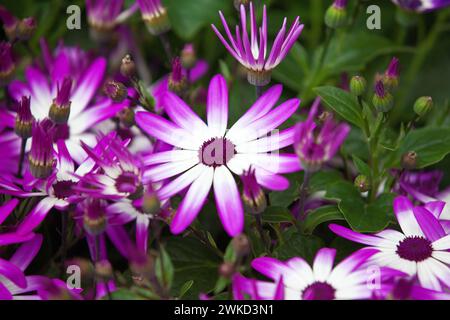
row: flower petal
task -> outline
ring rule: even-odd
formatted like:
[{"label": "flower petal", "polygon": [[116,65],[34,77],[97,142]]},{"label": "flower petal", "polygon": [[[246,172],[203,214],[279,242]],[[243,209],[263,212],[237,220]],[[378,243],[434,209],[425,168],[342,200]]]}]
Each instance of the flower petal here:
[{"label": "flower petal", "polygon": [[216,167],[214,174],[214,191],[216,204],[219,216],[224,227],[228,234],[233,237],[241,233],[244,225],[244,215],[243,208],[238,188],[234,179],[230,171],[225,166]]},{"label": "flower petal", "polygon": [[315,279],[317,281],[325,282],[330,274],[333,268],[336,251],[335,249],[323,248],[318,251],[315,257],[314,261],[313,268]]},{"label": "flower petal", "polygon": [[226,81],[223,76],[219,75],[215,75],[209,83],[207,102],[207,120],[208,126],[212,132],[213,136],[221,137],[224,135],[227,128],[228,114],[228,91]]},{"label": "flower petal", "polygon": [[416,219],[421,229],[425,235],[427,239],[431,241],[435,241],[445,236],[446,234],[444,230],[437,219],[432,213],[425,209],[421,207],[415,207],[413,210]]},{"label": "flower petal", "polygon": [[405,235],[410,236],[422,236],[424,235],[414,215],[413,209],[413,205],[407,197],[403,196],[399,196],[394,199],[393,205],[394,211],[397,218],[399,224]]}]

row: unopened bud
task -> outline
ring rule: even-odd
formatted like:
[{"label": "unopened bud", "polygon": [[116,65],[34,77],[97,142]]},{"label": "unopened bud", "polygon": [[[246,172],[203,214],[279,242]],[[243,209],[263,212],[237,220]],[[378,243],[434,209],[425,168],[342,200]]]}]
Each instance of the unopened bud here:
[{"label": "unopened bud", "polygon": [[432,109],[433,105],[433,101],[431,97],[427,96],[428,97],[421,97],[417,99],[414,105],[414,112],[420,117],[424,116]]},{"label": "unopened bud", "polygon": [[243,183],[243,187],[242,198],[246,211],[252,214],[260,214],[266,209],[267,205],[266,197],[262,189],[256,179],[255,170],[251,168],[247,171],[244,171],[241,177]]},{"label": "unopened bud", "polygon": [[417,165],[417,153],[414,151],[410,151],[402,155],[401,162],[402,169],[403,168],[407,170],[415,169]]},{"label": "unopened bud", "polygon": [[17,29],[17,37],[18,39],[23,41],[27,41],[33,36],[36,29],[36,22],[34,18],[32,17],[22,19],[18,24]]},{"label": "unopened bud", "polygon": [[128,94],[127,87],[126,89],[125,85],[120,82],[116,81],[110,81],[105,84],[104,89],[104,93],[112,100],[117,103],[121,103],[122,102],[127,98]]},{"label": "unopened bud", "polygon": [[139,253],[136,253],[132,258],[130,262],[130,269],[134,277],[135,277],[139,279],[145,279],[149,280],[153,278],[155,273],[154,266],[154,260],[152,256]]},{"label": "unopened bud", "polygon": [[143,198],[142,209],[146,214],[150,214],[155,215],[159,213],[161,209],[161,204],[159,199],[156,193],[152,190],[147,190],[144,195]]},{"label": "unopened bud", "polygon": [[195,66],[197,59],[195,50],[193,45],[191,44],[186,44],[183,49],[181,53],[181,62],[182,66],[186,69],[191,69]]},{"label": "unopened bud", "polygon": [[32,131],[33,125],[35,120],[31,112],[30,105],[30,97],[23,96],[19,104],[18,103],[17,114],[15,120],[15,125],[14,129],[16,134],[23,139],[26,139],[32,136]]},{"label": "unopened bud", "polygon": [[383,83],[386,88],[390,90],[392,90],[398,87],[399,83],[399,59],[395,57],[393,57],[387,69],[382,78]]},{"label": "unopened bud", "polygon": [[241,256],[245,256],[249,254],[250,250],[250,243],[248,237],[244,234],[240,234],[233,238],[232,243],[233,248],[236,253]]},{"label": "unopened bud", "polygon": [[325,18],[324,20],[327,27],[334,29],[339,28],[343,26],[347,23],[347,14],[346,10],[347,0],[335,0],[333,4],[328,8],[325,14]]},{"label": "unopened bud", "polygon": [[103,280],[108,280],[112,278],[113,276],[113,269],[109,261],[105,259],[97,262],[96,261],[95,268],[95,274]]},{"label": "unopened bud", "polygon": [[133,109],[134,108],[124,108],[119,112],[118,116],[122,125],[127,128],[131,128],[135,123],[135,113]]},{"label": "unopened bud", "polygon": [[67,123],[70,115],[71,105],[70,96],[72,84],[72,80],[68,78],[65,78],[60,88],[58,85],[57,91],[57,95],[52,104],[49,111],[49,118],[53,120],[56,124],[63,124]]},{"label": "unopened bud", "polygon": [[106,210],[106,204],[103,200],[93,199],[88,199],[84,205],[83,224],[84,228],[90,235],[95,236],[100,234],[104,232],[107,226],[107,220],[105,212]]},{"label": "unopened bud", "polygon": [[365,92],[367,88],[367,82],[364,77],[360,76],[355,76],[351,78],[350,85],[350,90],[353,95],[358,96],[362,96]]},{"label": "unopened bud", "polygon": [[375,108],[380,112],[387,112],[391,110],[393,106],[393,97],[390,92],[386,91],[383,84],[381,81],[378,81],[375,88],[375,93],[372,101]]},{"label": "unopened bud", "polygon": [[127,54],[122,60],[120,68],[120,72],[124,77],[131,78],[135,76],[136,74],[136,67],[135,62],[134,62],[129,54]]},{"label": "unopened bud", "polygon": [[219,270],[218,271],[219,275],[225,278],[229,279],[234,274],[235,270],[234,264],[230,262],[224,262],[219,266]]},{"label": "unopened bud", "polygon": [[354,185],[357,187],[360,192],[366,192],[370,189],[370,185],[369,180],[365,175],[359,175],[355,178],[354,183]]},{"label": "unopened bud", "polygon": [[181,58],[177,57],[173,60],[172,65],[172,71],[169,77],[169,89],[173,92],[178,94],[182,94],[186,91],[187,87],[187,81],[186,77],[183,72],[180,59]]}]

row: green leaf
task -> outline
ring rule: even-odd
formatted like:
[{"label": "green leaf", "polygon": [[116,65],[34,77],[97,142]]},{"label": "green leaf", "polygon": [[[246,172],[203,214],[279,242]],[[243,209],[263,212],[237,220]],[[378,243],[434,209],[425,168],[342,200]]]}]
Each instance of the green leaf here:
[{"label": "green leaf", "polygon": [[165,249],[161,245],[160,252],[160,256],[156,259],[155,266],[155,270],[156,276],[160,284],[165,287],[170,289],[172,285],[174,274],[174,268],[171,260],[168,254]]},{"label": "green leaf", "polygon": [[359,107],[355,98],[349,93],[343,90],[336,87],[328,86],[325,86],[314,88],[314,92],[318,94],[321,97],[324,104],[333,110],[338,114],[344,119],[348,121],[361,128],[363,127],[363,122],[362,113]]},{"label": "green leaf", "polygon": [[329,205],[331,206],[324,206],[317,209],[313,211],[308,214],[303,226],[303,231],[308,234],[312,233],[316,227],[322,223],[329,221],[341,220],[345,220],[344,216],[336,206]]},{"label": "green leaf", "polygon": [[189,291],[194,283],[194,281],[193,280],[189,280],[184,283],[180,290],[179,296],[177,297],[181,298]]},{"label": "green leaf", "polygon": [[310,192],[314,192],[327,190],[331,185],[335,183],[343,180],[342,174],[337,171],[331,170],[329,171],[319,171],[313,174],[313,176],[312,176],[309,184],[309,188]]},{"label": "green leaf", "polygon": [[234,247],[232,242],[231,240],[227,247],[224,256],[224,261],[226,262],[230,262],[234,263],[236,261],[237,255],[234,249]]},{"label": "green leaf", "polygon": [[371,175],[371,171],[369,166],[362,160],[356,156],[354,154],[353,159],[353,161],[355,166],[360,174],[364,175],[370,179]]},{"label": "green leaf", "polygon": [[315,236],[309,235],[311,236],[304,235],[296,231],[295,231],[288,237],[284,243],[277,247],[274,251],[274,253],[278,259],[282,260],[286,260],[295,257],[301,257],[305,259],[309,262],[312,262],[316,253],[320,248],[324,246],[323,241],[319,238]]},{"label": "green leaf", "polygon": [[274,69],[273,74],[274,79],[284,84],[294,91],[300,91],[301,87],[306,75],[309,71],[308,54],[306,50],[299,43],[295,43],[291,49],[289,53],[283,61],[278,67]]},{"label": "green leaf", "polygon": [[214,252],[196,239],[191,237],[172,237],[167,240],[166,249],[172,259],[175,273],[172,291],[175,295],[181,290],[181,288],[186,281],[193,280],[194,282],[190,290],[186,293],[185,297],[190,298],[197,299],[200,292],[209,292],[213,290],[218,277],[218,266],[222,263],[222,259]]},{"label": "green leaf", "polygon": [[[223,10],[226,17],[229,6],[225,6],[221,1],[199,0],[194,1],[178,0],[165,0],[164,3],[166,5],[172,26],[177,35],[186,40],[191,40],[201,28],[210,24],[219,21],[219,10]],[[215,25],[222,31],[222,25]],[[217,45],[220,45],[220,41],[217,38]]]},{"label": "green leaf", "polygon": [[[145,300],[145,298],[137,293],[138,292],[133,292],[133,291],[127,288],[120,288],[111,293],[111,296],[113,300]],[[104,299],[108,299],[107,295]]]},{"label": "green leaf", "polygon": [[262,215],[262,219],[264,222],[273,223],[293,222],[293,217],[290,211],[287,208],[272,206],[266,209]]},{"label": "green leaf", "polygon": [[414,151],[417,153],[417,168],[423,168],[434,164],[442,160],[446,155],[450,153],[450,128],[423,128],[411,131],[405,138],[401,144],[399,149],[394,153],[390,161],[385,165],[388,167],[399,167],[401,157],[405,152]]},{"label": "green leaf", "polygon": [[292,174],[287,176],[288,180],[289,180],[290,184],[289,188],[283,191],[276,192],[272,192],[269,194],[269,198],[271,206],[278,207],[282,207],[286,208],[294,202],[298,197],[298,192],[301,184],[303,173],[298,173],[296,174]]},{"label": "green leaf", "polygon": [[230,282],[230,280],[224,277],[219,277],[219,279],[217,281],[216,285],[214,289],[214,293],[215,295],[220,293],[221,292],[226,289]]}]

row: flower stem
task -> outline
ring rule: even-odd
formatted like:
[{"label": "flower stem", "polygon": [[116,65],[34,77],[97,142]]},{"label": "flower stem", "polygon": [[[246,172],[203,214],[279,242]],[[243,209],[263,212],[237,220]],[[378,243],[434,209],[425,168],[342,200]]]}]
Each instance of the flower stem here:
[{"label": "flower stem", "polygon": [[259,99],[261,96],[263,92],[263,87],[261,86],[255,86],[255,89],[256,99]]},{"label": "flower stem", "polygon": [[332,37],[334,34],[335,29],[333,29],[327,28],[325,41],[323,49],[321,53],[321,54],[318,65],[317,66],[317,73],[322,69],[325,58],[329,49],[330,44]]},{"label": "flower stem", "polygon": [[171,45],[168,37],[166,33],[163,33],[159,35],[159,38],[169,59],[170,63],[171,62],[174,56],[173,55]]},{"label": "flower stem", "polygon": [[299,221],[302,221],[306,219],[306,214],[304,209],[305,207],[305,202],[308,190],[309,183],[311,175],[310,171],[305,169],[304,174],[304,176],[302,184],[300,188],[299,195],[299,206],[300,204],[299,213]]},{"label": "flower stem", "polygon": [[19,160],[19,164],[18,168],[17,177],[20,178],[22,177],[22,174],[23,164],[25,156],[25,151],[27,139],[22,139],[21,144],[20,156]]},{"label": "flower stem", "polygon": [[257,230],[264,244],[264,246],[267,252],[270,252],[270,239],[268,239],[265,232],[264,231],[262,221],[262,215],[260,214],[256,214],[255,217]]}]

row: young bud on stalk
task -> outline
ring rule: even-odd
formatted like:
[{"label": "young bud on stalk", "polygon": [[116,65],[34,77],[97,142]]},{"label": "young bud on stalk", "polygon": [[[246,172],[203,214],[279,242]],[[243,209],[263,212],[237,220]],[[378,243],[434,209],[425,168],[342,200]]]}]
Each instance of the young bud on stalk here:
[{"label": "young bud on stalk", "polygon": [[417,165],[417,153],[414,151],[410,151],[402,155],[401,161],[401,165],[403,169],[410,170],[415,169]]},{"label": "young bud on stalk", "polygon": [[372,101],[375,108],[380,112],[387,112],[391,110],[393,106],[393,97],[390,92],[386,91],[382,82],[383,81],[377,81],[375,89],[375,93]]},{"label": "young bud on stalk", "polygon": [[414,111],[419,117],[423,117],[424,116],[432,109],[433,105],[433,101],[431,97],[429,96],[424,96],[426,97],[421,97],[417,99],[414,105]]},{"label": "young bud on stalk", "polygon": [[369,191],[370,187],[369,179],[364,175],[358,175],[355,179],[354,181],[354,185],[357,187],[360,192],[365,192]]},{"label": "young bud on stalk", "polygon": [[105,84],[104,89],[104,93],[113,101],[117,103],[121,103],[122,102],[127,98],[128,94],[127,87],[126,89],[125,85],[120,82],[116,81],[110,81]]},{"label": "young bud on stalk", "polygon": [[367,86],[367,82],[365,78],[361,76],[355,76],[351,78],[350,85],[350,90],[353,95],[357,96],[361,96],[366,92]]},{"label": "young bud on stalk", "polygon": [[325,14],[325,19],[324,19],[326,26],[332,29],[340,28],[340,27],[344,26],[347,22],[347,12],[346,10],[347,0],[335,0],[333,4],[328,8]]},{"label": "young bud on stalk", "polygon": [[131,78],[135,76],[136,74],[136,67],[135,62],[134,62],[129,54],[128,54],[121,60],[120,72],[124,77]]}]

